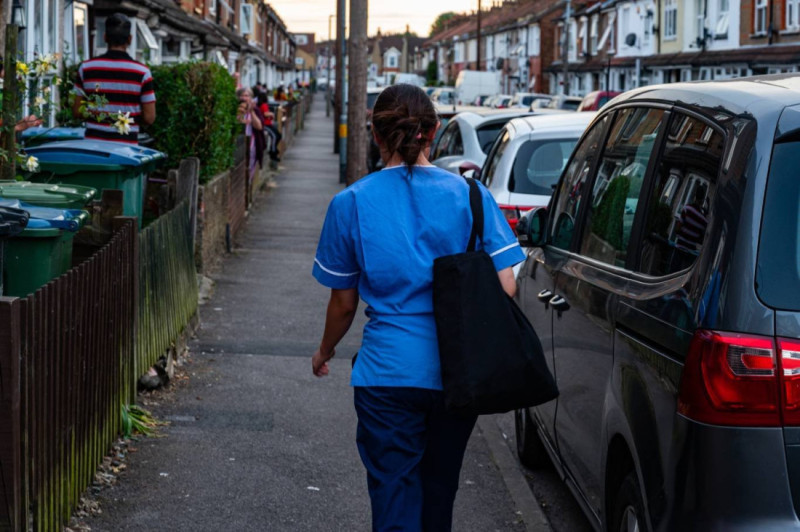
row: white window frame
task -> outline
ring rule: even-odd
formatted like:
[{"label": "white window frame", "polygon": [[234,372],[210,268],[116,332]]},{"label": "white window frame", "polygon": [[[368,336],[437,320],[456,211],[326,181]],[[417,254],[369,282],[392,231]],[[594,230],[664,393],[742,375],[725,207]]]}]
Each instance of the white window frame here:
[{"label": "white window frame", "polygon": [[602,35],[598,44],[598,51],[605,49],[611,36],[616,16],[616,12],[612,12],[608,14],[607,20],[607,24]]},{"label": "white window frame", "polygon": [[678,10],[677,0],[665,0],[664,9],[664,40],[673,40],[677,39],[677,8]]},{"label": "white window frame", "polygon": [[800,0],[785,0],[785,6],[786,10],[785,17],[785,22],[786,30],[791,31],[796,31],[800,30]]},{"label": "white window frame", "polygon": [[243,3],[240,6],[239,30],[241,35],[247,35],[252,39],[255,35],[255,25],[254,8],[253,4]]},{"label": "white window frame", "polygon": [[696,20],[695,25],[695,33],[698,41],[704,40],[705,36],[705,17],[704,8],[706,0],[695,0],[695,8],[696,12],[695,17]]},{"label": "white window frame", "polygon": [[767,29],[767,20],[768,0],[755,0],[753,14],[753,34],[759,36],[766,35]]},{"label": "white window frame", "polygon": [[208,10],[209,14],[216,14],[217,8],[217,0],[208,0],[209,2],[208,6],[209,4]]},{"label": "white window frame", "polygon": [[718,0],[717,7],[717,21],[714,30],[714,39],[720,39],[727,38],[730,20],[730,0]]},{"label": "white window frame", "polygon": [[533,24],[535,25],[530,26],[530,41],[529,56],[541,56],[541,27],[537,24]]},{"label": "white window frame", "polygon": [[588,32],[588,19],[584,17],[581,18],[578,32],[578,37],[581,41],[581,54],[587,54],[589,49],[588,44],[588,40],[587,36]]},{"label": "white window frame", "polygon": [[590,45],[589,49],[592,56],[596,55],[598,50],[599,30],[599,16],[594,14],[591,18],[590,27],[590,39]]}]

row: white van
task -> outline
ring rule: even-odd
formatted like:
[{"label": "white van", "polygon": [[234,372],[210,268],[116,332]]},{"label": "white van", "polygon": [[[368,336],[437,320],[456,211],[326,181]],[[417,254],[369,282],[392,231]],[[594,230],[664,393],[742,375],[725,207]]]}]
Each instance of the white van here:
[{"label": "white van", "polygon": [[393,84],[399,84],[404,83],[414,85],[420,87],[424,87],[426,82],[425,78],[416,74],[412,73],[397,73],[394,77]]},{"label": "white van", "polygon": [[500,93],[500,80],[498,72],[488,72],[467,70],[463,70],[458,75],[455,85],[456,104],[468,104],[472,102],[479,96],[490,95],[494,95]]}]

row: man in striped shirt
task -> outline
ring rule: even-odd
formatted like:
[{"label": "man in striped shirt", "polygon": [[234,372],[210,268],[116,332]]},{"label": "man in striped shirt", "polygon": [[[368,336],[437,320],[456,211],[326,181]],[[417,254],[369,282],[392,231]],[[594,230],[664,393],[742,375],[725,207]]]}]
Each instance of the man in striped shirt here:
[{"label": "man in striped shirt", "polygon": [[108,46],[108,52],[98,57],[85,61],[80,65],[75,86],[76,94],[72,113],[77,117],[86,119],[86,131],[85,138],[137,144],[140,126],[152,124],[155,120],[155,98],[153,78],[149,68],[130,57],[126,51],[131,42],[131,20],[123,14],[117,13],[105,19],[105,41]]}]

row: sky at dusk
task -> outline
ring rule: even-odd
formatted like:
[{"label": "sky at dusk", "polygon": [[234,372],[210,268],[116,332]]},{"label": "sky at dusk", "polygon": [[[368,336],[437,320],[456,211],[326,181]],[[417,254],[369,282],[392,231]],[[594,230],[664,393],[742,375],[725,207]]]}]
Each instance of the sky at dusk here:
[{"label": "sky at dusk", "polygon": [[[448,11],[463,12],[477,9],[477,0],[370,0],[368,10],[368,33],[373,36],[379,27],[383,34],[404,32],[406,25],[410,26],[411,31],[426,37],[432,23],[440,13]],[[328,16],[336,13],[336,0],[272,0],[268,3],[274,7],[292,33],[315,33],[317,41],[328,40]],[[335,37],[335,16],[332,20],[331,31]],[[349,14],[346,19],[346,23],[349,27]],[[490,4],[488,0],[482,4]]]}]

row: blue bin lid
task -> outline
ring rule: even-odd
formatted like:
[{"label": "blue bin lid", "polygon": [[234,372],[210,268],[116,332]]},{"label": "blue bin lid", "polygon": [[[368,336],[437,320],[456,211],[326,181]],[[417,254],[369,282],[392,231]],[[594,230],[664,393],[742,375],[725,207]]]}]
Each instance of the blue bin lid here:
[{"label": "blue bin lid", "polygon": [[166,155],[159,151],[149,148],[117,142],[84,139],[82,140],[74,140],[51,142],[26,149],[26,153],[36,157],[40,163],[68,163],[72,165],[90,165],[129,167],[137,167],[165,159]]},{"label": "blue bin lid", "polygon": [[27,227],[30,216],[28,212],[24,210],[8,207],[0,207],[0,237],[8,237],[17,234]]},{"label": "blue bin lid", "polygon": [[78,209],[62,209],[36,206],[16,200],[12,200],[0,198],[0,207],[3,207],[22,210],[28,212],[30,217],[27,224],[27,229],[59,229],[71,231],[77,231],[82,227],[87,217],[85,211]]},{"label": "blue bin lid", "polygon": [[42,127],[40,126],[27,129],[22,132],[20,136],[24,143],[41,139],[57,140],[78,139],[84,139],[85,128],[81,127]]}]

